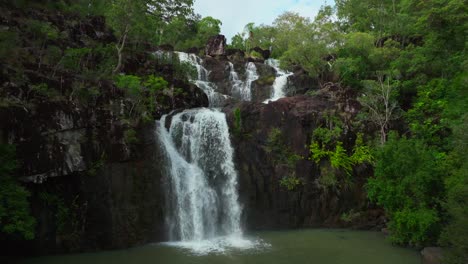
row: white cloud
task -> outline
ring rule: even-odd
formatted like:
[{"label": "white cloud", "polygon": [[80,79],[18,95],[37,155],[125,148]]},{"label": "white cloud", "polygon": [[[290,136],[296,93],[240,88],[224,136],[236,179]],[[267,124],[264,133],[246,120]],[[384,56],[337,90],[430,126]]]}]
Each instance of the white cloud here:
[{"label": "white cloud", "polygon": [[286,11],[292,11],[297,12],[301,15],[313,18],[317,13],[321,5],[325,4],[325,0],[240,0],[195,0],[194,6],[195,12],[205,16],[211,16],[222,21],[221,35],[223,33],[230,42],[232,36],[241,31],[247,23],[253,22],[257,25],[264,24],[271,24],[277,16]]}]

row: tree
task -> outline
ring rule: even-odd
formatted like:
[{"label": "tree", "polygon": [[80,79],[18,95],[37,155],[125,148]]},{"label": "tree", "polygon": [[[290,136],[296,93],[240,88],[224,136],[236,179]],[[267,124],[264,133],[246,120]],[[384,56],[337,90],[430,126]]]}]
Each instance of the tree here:
[{"label": "tree", "polygon": [[198,47],[206,45],[207,42],[209,38],[220,33],[220,27],[223,23],[221,21],[210,16],[208,16],[200,20],[197,24],[197,33]]},{"label": "tree", "polygon": [[177,18],[195,17],[192,7],[194,1],[190,0],[165,0],[161,1],[149,0],[110,0],[110,7],[106,15],[110,24],[117,33],[118,41],[115,46],[118,54],[118,62],[113,72],[116,73],[120,70],[122,63],[123,51],[125,47],[130,37],[134,43],[145,41],[157,43],[158,31],[168,24],[173,20]]},{"label": "tree", "polygon": [[365,90],[363,94],[359,99],[359,102],[366,108],[367,112],[366,119],[375,124],[379,127],[380,135],[380,141],[382,145],[386,143],[387,135],[389,128],[390,122],[398,117],[397,112],[398,108],[396,98],[396,93],[394,84],[391,84],[389,76],[385,79],[384,75],[380,74],[377,78],[377,82],[372,80],[364,81]]},{"label": "tree", "polygon": [[390,220],[389,225],[392,241],[399,244],[407,244],[423,246],[435,243],[439,236],[441,225],[440,199],[444,194],[443,180],[446,173],[446,156],[435,149],[428,146],[420,140],[403,138],[399,138],[393,133],[387,143],[379,148],[376,154],[375,177],[369,179],[367,185],[368,197],[373,201],[384,208]]},{"label": "tree", "polygon": [[193,9],[193,0],[145,0],[146,4],[149,8],[147,9],[147,13],[153,15],[157,20],[161,20],[167,23],[171,22],[173,18],[179,17],[183,17],[193,19],[195,16]]},{"label": "tree", "polygon": [[444,204],[444,208],[447,212],[449,217],[447,226],[444,229],[440,241],[442,245],[446,247],[446,263],[461,264],[465,263],[468,258],[468,229],[466,228],[468,225],[468,152],[468,133],[465,132],[468,128],[468,116],[466,113],[461,119],[462,123],[454,127],[454,138],[453,143],[455,147],[449,156],[450,160],[452,164],[449,177],[445,181],[445,185],[447,189],[447,198]]},{"label": "tree", "polygon": [[235,49],[239,49],[245,51],[246,49],[246,47],[244,38],[244,34],[238,33],[232,37],[230,47]]},{"label": "tree", "polygon": [[107,15],[109,22],[116,32],[118,37],[118,41],[115,45],[116,51],[117,49],[118,60],[117,64],[113,71],[114,74],[121,70],[122,63],[123,51],[127,42],[128,37],[130,35],[136,39],[141,38],[147,32],[148,16],[145,15],[148,8],[144,0],[112,0]]}]

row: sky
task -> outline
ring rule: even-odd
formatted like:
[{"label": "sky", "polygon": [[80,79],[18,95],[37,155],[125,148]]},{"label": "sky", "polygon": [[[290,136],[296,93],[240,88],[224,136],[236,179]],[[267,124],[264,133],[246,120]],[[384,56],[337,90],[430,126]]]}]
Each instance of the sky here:
[{"label": "sky", "polygon": [[[211,16],[222,21],[221,34],[225,35],[229,43],[232,37],[237,33],[243,31],[244,26],[248,23],[253,22],[257,25],[263,24],[270,25],[274,20],[278,16],[286,11],[291,11],[298,12],[301,16],[314,18],[320,8],[327,0],[194,0],[194,11],[204,17]],[[328,0],[327,3],[332,4],[333,0]]]}]

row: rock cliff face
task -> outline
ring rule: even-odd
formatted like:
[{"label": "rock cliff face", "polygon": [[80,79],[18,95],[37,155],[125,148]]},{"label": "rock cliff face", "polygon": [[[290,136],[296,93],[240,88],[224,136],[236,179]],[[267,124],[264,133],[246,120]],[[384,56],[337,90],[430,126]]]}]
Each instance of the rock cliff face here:
[{"label": "rock cliff face", "polygon": [[226,39],[224,35],[216,35],[218,36],[214,36],[209,39],[205,49],[205,54],[209,56],[214,56],[225,55],[225,53]]},{"label": "rock cliff face", "polygon": [[[316,128],[326,124],[326,113],[341,109],[345,115],[353,116],[357,113],[355,108],[341,108],[345,105],[359,106],[352,100],[335,97],[330,93],[323,91],[322,95],[284,98],[270,104],[245,103],[229,106],[225,108],[232,131],[238,131],[233,138],[236,156],[236,164],[240,175],[239,192],[244,208],[245,223],[249,230],[280,228],[317,227],[350,227],[367,229],[372,228],[378,229],[385,222],[381,211],[373,208],[369,205],[363,187],[367,177],[371,172],[366,166],[355,168],[352,188],[337,185],[333,187],[325,186],[320,182],[322,164],[318,164],[308,159],[312,132]],[[270,137],[276,130],[282,142],[276,152],[281,152],[281,149],[289,148],[288,152],[282,154],[271,151]],[[299,184],[288,190],[287,186],[281,182],[291,176],[299,180]],[[342,135],[346,146],[355,140],[355,131],[348,131]],[[297,162],[291,165],[279,155],[296,155],[300,157]],[[234,111],[239,111],[241,127],[240,131],[235,116]],[[344,219],[343,215],[352,215],[351,219]]]},{"label": "rock cliff face", "polygon": [[32,203],[33,213],[38,220],[36,239],[29,245],[33,254],[48,254],[62,252],[90,251],[123,248],[166,239],[164,211],[165,202],[163,190],[164,182],[163,171],[164,157],[155,136],[153,127],[149,126],[142,130],[141,143],[137,145],[138,155],[131,160],[123,162],[109,161],[98,161],[91,172],[73,174],[49,179],[40,185],[31,186],[33,190]]},{"label": "rock cliff face", "polygon": [[[24,38],[23,42],[30,48],[21,50],[24,54],[12,63],[6,60],[0,73],[0,144],[15,144],[19,168],[16,174],[19,180],[24,183],[31,193],[30,199],[32,214],[37,220],[36,237],[33,241],[21,242],[0,234],[0,255],[16,254],[20,255],[88,251],[122,248],[165,239],[163,210],[165,205],[162,190],[164,185],[163,158],[154,131],[154,120],[174,109],[208,106],[208,99],[202,90],[175,75],[173,65],[159,63],[151,54],[159,48],[149,46],[142,52],[126,52],[122,69],[127,74],[146,76],[157,73],[182,91],[178,95],[162,94],[147,100],[153,100],[154,108],[148,115],[150,120],[144,121],[136,112],[135,100],[123,90],[117,88],[111,80],[97,80],[74,73],[75,67],[86,67],[82,71],[96,70],[104,59],[96,52],[102,50],[101,45],[109,45],[109,58],[115,55],[112,43],[116,39],[101,17],[92,17],[74,23],[80,18],[48,13],[40,10],[2,10],[2,27]],[[86,65],[72,64],[66,67],[45,57],[24,31],[29,27],[24,24],[26,15],[38,23],[44,23],[60,34],[60,39],[44,41],[46,49],[62,52],[66,49],[78,52],[88,52]]]}]

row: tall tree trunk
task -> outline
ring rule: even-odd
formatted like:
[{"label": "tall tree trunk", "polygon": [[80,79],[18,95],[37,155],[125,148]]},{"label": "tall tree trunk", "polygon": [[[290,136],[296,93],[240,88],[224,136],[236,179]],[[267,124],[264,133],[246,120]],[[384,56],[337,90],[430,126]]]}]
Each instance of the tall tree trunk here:
[{"label": "tall tree trunk", "polygon": [[115,47],[116,47],[118,55],[118,62],[112,73],[115,74],[119,71],[122,65],[123,50],[125,46],[126,40],[128,34],[129,28],[129,26],[127,25],[124,32],[119,41],[116,45]]}]

